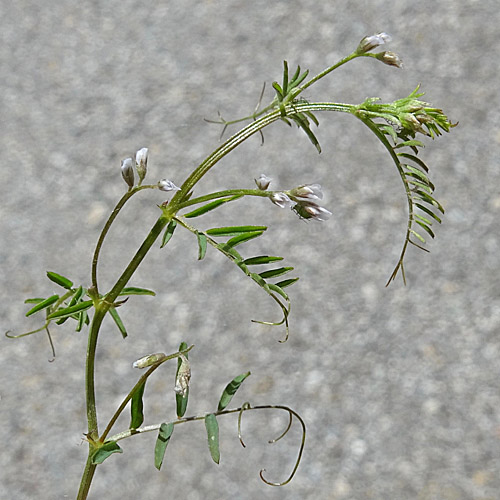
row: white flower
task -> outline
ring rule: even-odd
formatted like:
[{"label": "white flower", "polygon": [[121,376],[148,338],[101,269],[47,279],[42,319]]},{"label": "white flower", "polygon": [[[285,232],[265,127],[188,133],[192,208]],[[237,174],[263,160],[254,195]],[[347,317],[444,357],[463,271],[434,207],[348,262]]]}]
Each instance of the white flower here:
[{"label": "white flower", "polygon": [[315,204],[301,205],[307,213],[314,219],[320,221],[326,221],[331,217],[332,213],[325,208]]},{"label": "white flower", "polygon": [[301,202],[303,203],[298,203],[291,209],[296,212],[299,217],[305,219],[313,219],[319,221],[325,221],[329,219],[332,214],[330,211],[314,202]]},{"label": "white flower", "polygon": [[282,192],[278,192],[273,194],[270,198],[273,203],[281,208],[284,208],[293,204],[293,202],[288,195]]},{"label": "white flower", "polygon": [[133,162],[132,158],[127,158],[121,162],[121,170],[122,176],[125,181],[131,189],[134,185],[134,177]]},{"label": "white flower", "polygon": [[162,180],[158,182],[158,188],[163,191],[169,192],[170,191],[177,191],[181,189],[175,185],[172,181],[166,179],[162,179]]},{"label": "white flower", "polygon": [[139,178],[139,185],[145,177],[147,170],[148,148],[142,148],[136,152],[136,168]]},{"label": "white flower", "polygon": [[259,178],[254,180],[256,184],[259,189],[264,191],[268,189],[269,186],[272,179],[268,177],[264,174],[261,174]]},{"label": "white flower", "polygon": [[383,32],[373,35],[364,37],[360,42],[356,51],[356,52],[361,53],[365,53],[369,52],[375,48],[386,43],[390,42],[393,38],[388,34]]},{"label": "white flower", "polygon": [[293,189],[288,192],[289,196],[295,201],[299,203],[302,202],[315,201],[323,198],[323,195],[321,185],[317,184],[306,184]]}]

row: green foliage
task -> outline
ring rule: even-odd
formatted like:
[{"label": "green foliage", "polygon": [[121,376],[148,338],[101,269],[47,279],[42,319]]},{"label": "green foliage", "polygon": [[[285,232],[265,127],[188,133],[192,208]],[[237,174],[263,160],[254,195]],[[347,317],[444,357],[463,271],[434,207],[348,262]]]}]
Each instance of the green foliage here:
[{"label": "green foliage", "polygon": [[[235,246],[244,243],[262,235],[267,230],[267,226],[257,226],[249,225],[212,228],[202,232],[188,224],[183,218],[177,217],[178,222],[197,236],[198,242],[200,241],[200,235],[204,235],[204,241],[219,251],[235,264],[242,271],[265,291],[279,306],[284,317],[278,322],[274,322],[251,320],[257,323],[272,325],[280,325],[285,324],[286,332],[285,342],[288,337],[289,329],[288,318],[290,310],[290,300],[288,294],[282,289],[296,282],[299,278],[294,278],[275,283],[271,283],[266,280],[277,277],[292,271],[294,267],[282,267],[257,273],[250,270],[250,266],[266,264],[284,259],[280,257],[259,256],[244,259],[240,253],[234,249]],[[231,237],[225,242],[219,243],[211,237]],[[204,257],[206,249],[202,249]]]},{"label": "green foliage", "polygon": [[[377,98],[368,99],[354,110],[354,114],[364,122],[375,134],[389,152],[403,183],[408,203],[408,221],[404,245],[397,264],[387,284],[394,280],[400,270],[405,283],[404,257],[409,243],[424,250],[425,239],[421,232],[422,228],[432,239],[435,235],[432,227],[433,221],[441,223],[440,214],[444,214],[444,209],[433,195],[435,188],[428,175],[429,169],[423,160],[417,156],[424,143],[415,139],[417,133],[434,138],[441,135],[441,131],[449,132],[455,125],[451,123],[441,110],[430,106],[429,104],[419,100],[423,93],[418,93],[419,86],[407,97],[388,104],[379,103]],[[408,148],[413,152],[400,151],[404,148]],[[382,119],[385,123],[379,123],[376,119]]]},{"label": "green foliage", "polygon": [[96,465],[101,464],[111,455],[115,453],[123,453],[123,451],[118,444],[114,441],[107,441],[99,448],[95,452],[92,457],[92,464]]},{"label": "green foliage", "polygon": [[224,410],[228,405],[232,399],[234,395],[239,388],[243,382],[250,374],[250,371],[240,375],[236,377],[227,385],[222,394],[218,404],[218,411]]},{"label": "green foliage", "polygon": [[158,435],[155,446],[154,457],[154,462],[156,469],[160,470],[163,463],[165,453],[174,429],[173,423],[162,423],[160,427]]},{"label": "green foliage", "polygon": [[131,421],[129,427],[131,429],[136,429],[141,426],[144,420],[143,396],[145,388],[145,382],[138,387],[132,396],[131,403]]},{"label": "green foliage", "polygon": [[277,82],[273,82],[273,88],[275,89],[277,102],[282,120],[289,125],[291,125],[290,119],[300,128],[305,132],[311,142],[316,148],[319,154],[321,152],[321,148],[316,137],[310,128],[310,119],[317,127],[320,123],[311,111],[300,112],[295,109],[293,113],[288,113],[285,107],[286,104],[292,103],[292,108],[297,96],[301,90],[299,86],[308,76],[309,71],[307,70],[301,74],[299,65],[292,77],[289,81],[288,74],[288,63],[284,60],[283,80],[282,87]]},{"label": "green foliage", "polygon": [[168,225],[163,235],[161,246],[161,248],[165,247],[165,245],[169,242],[173,235],[177,225],[176,221],[172,220]]},{"label": "green foliage", "polygon": [[54,272],[47,272],[47,276],[50,280],[59,285],[69,290],[73,287],[73,282],[67,278]]},{"label": "green foliage", "polygon": [[219,428],[216,416],[212,413],[205,416],[205,424],[207,433],[208,445],[211,456],[214,462],[218,464],[220,463],[219,437]]},{"label": "green foliage", "polygon": [[228,202],[240,199],[243,195],[234,195],[227,197],[218,199],[202,206],[184,215],[185,218],[194,218],[205,214],[215,209]]},{"label": "green foliage", "polygon": [[[58,301],[59,297],[58,295],[53,295],[45,299],[33,299],[37,301],[38,301],[37,304],[26,313],[26,317],[28,317],[40,311],[49,307],[53,304]],[[28,302],[29,303],[33,301]]]}]

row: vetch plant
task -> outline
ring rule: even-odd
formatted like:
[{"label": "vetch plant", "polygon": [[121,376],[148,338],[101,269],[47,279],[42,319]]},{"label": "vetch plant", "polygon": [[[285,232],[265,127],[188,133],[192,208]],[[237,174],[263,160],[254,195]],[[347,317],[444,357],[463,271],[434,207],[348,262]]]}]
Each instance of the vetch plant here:
[{"label": "vetch plant", "polygon": [[[321,204],[323,193],[320,184],[304,184],[302,179],[288,189],[273,189],[273,180],[264,173],[255,181],[256,188],[225,189],[201,195],[197,191],[197,183],[217,165],[220,160],[253,135],[262,134],[263,129],[278,121],[298,125],[319,153],[322,149],[311,127],[319,125],[317,114],[326,110],[350,114],[367,126],[386,149],[400,176],[408,204],[408,218],[401,253],[387,285],[400,273],[405,282],[405,254],[410,243],[424,250],[425,237],[434,237],[433,223],[440,223],[444,209],[434,196],[434,186],[430,180],[428,167],[418,155],[423,145],[420,136],[434,139],[454,126],[441,110],[419,99],[423,96],[418,87],[407,97],[383,104],[378,98],[370,98],[357,105],[325,101],[311,102],[302,97],[303,92],[319,80],[350,61],[361,57],[372,58],[398,68],[403,65],[399,56],[389,51],[371,52],[391,40],[388,34],[381,33],[363,38],[352,53],[312,78],[299,67],[291,74],[285,60],[281,83],[273,82],[275,96],[268,105],[260,109],[264,88],[256,110],[250,116],[226,122],[221,115],[215,123],[223,125],[222,136],[229,125],[250,122],[219,146],[191,172],[178,171],[170,173],[179,187],[169,178],[150,184],[143,184],[148,172],[148,148],[141,148],[135,156],[122,160],[120,172],[128,188],[112,211],[99,236],[91,262],[90,286],[74,284],[70,279],[52,271],[47,273],[49,280],[61,290],[47,297],[25,300],[31,307],[26,315],[45,313],[43,324],[36,330],[17,335],[6,332],[9,338],[18,338],[45,331],[55,357],[50,328],[71,321],[76,324],[76,331],[88,330],[85,376],[85,395],[88,427],[85,438],[88,443],[88,454],[77,498],[81,500],[87,498],[96,468],[114,453],[122,453],[119,441],[149,432],[157,432],[153,465],[161,469],[167,447],[177,426],[202,419],[205,423],[209,451],[216,464],[220,459],[218,419],[226,415],[236,414],[241,445],[245,446],[241,434],[241,423],[244,412],[265,409],[283,410],[289,415],[289,422],[282,434],[271,442],[277,441],[286,435],[296,418],[303,429],[296,462],[288,478],[280,482],[272,482],[260,471],[261,480],[270,485],[283,485],[289,482],[297,470],[305,443],[305,423],[293,409],[279,405],[251,405],[248,401],[232,409],[227,406],[250,372],[245,372],[233,378],[225,388],[216,407],[200,415],[186,416],[191,380],[190,352],[194,346],[184,342],[171,354],[157,353],[139,357],[132,367],[145,371],[126,394],[110,420],[104,424],[98,421],[96,402],[95,371],[97,342],[104,319],[109,315],[124,339],[129,333],[118,312],[131,295],[155,295],[154,291],[128,284],[153,245],[167,246],[179,227],[192,233],[198,249],[198,259],[203,259],[210,246],[231,261],[275,301],[281,313],[279,321],[254,320],[260,323],[284,327],[283,343],[289,336],[290,299],[287,290],[299,277],[287,277],[294,267],[281,265],[282,257],[270,255],[245,256],[245,243],[264,234],[268,228],[264,225],[245,222],[239,226],[203,227],[201,216],[251,196],[263,198],[280,208],[288,208],[302,220],[326,222],[333,213]],[[110,228],[126,203],[140,191],[157,189],[169,193],[166,201],[159,206],[160,215],[135,254],[110,290],[102,290],[97,276],[101,250]],[[176,402],[176,414],[156,423],[145,425],[143,402],[147,382],[155,371],[171,360],[177,360],[173,390]],[[125,429],[115,429],[116,422],[127,407],[130,412],[130,425]]]}]

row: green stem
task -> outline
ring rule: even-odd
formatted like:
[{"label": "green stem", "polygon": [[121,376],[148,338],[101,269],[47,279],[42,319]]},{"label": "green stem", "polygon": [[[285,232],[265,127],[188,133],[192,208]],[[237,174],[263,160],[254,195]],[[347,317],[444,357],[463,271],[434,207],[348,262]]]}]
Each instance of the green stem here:
[{"label": "green stem", "polygon": [[[182,185],[179,191],[176,192],[169,205],[176,208],[171,210],[174,213],[197,182],[219,161],[239,145],[251,136],[277,120],[281,119],[281,110],[276,110],[249,124],[227,140],[203,161],[191,174]],[[291,115],[302,112],[311,111],[332,111],[352,113],[355,109],[355,105],[340,103],[316,103],[300,102],[287,105],[285,111],[287,115]]]},{"label": "green stem", "polygon": [[100,251],[106,236],[112,224],[127,201],[136,193],[144,189],[153,189],[158,187],[155,185],[145,185],[143,186],[139,186],[129,190],[123,195],[111,213],[102,230],[100,235],[93,255],[91,277],[92,285],[97,295],[98,294],[97,271],[97,267]]},{"label": "green stem", "polygon": [[144,374],[143,374],[125,398],[110,420],[105,430],[100,438],[100,442],[104,443],[107,436],[111,430],[114,424],[127,405],[134,395],[147,380],[152,373],[160,366],[165,362],[169,360],[177,358],[186,353],[190,351],[194,346],[193,344],[186,349],[173,354],[167,356],[149,368],[149,370]]},{"label": "green stem", "polygon": [[92,464],[91,460],[95,447],[91,444],[98,439],[98,426],[96,406],[95,387],[95,359],[98,336],[102,322],[107,312],[120,292],[125,286],[152,246],[161,233],[161,232],[171,219],[164,213],[157,221],[129,264],[112,289],[106,296],[104,300],[100,299],[97,303],[95,309],[95,313],[91,325],[89,333],[86,363],[86,396],[89,448],[89,456],[82,477],[78,496],[78,500],[82,500],[86,499],[95,470],[96,465]]},{"label": "green stem", "polygon": [[[308,88],[319,80],[327,75],[336,69],[350,61],[365,54],[361,54],[354,52],[348,56],[347,56],[339,61],[333,65],[327,68],[308,81],[298,88],[296,92],[292,92],[292,98],[294,99],[302,92]],[[285,99],[285,104],[288,104],[289,99]]]},{"label": "green stem", "polygon": [[401,271],[403,282],[406,286],[406,279],[403,261],[410,239],[414,217],[414,209],[410,187],[405,179],[405,174],[402,166],[397,154],[387,139],[374,122],[370,118],[366,119],[358,113],[354,113],[377,137],[388,151],[395,164],[404,185],[408,206],[409,215],[405,240],[400,255],[398,262],[386,285],[387,286],[395,279],[399,270]]},{"label": "green stem", "polygon": [[77,500],[86,500],[88,495],[91,484],[97,465],[93,464],[92,463],[93,448],[89,448],[89,455],[87,459],[81,481],[80,486],[77,497]]},{"label": "green stem", "polygon": [[171,220],[173,211],[167,209],[158,219],[127,267],[109,293],[105,297],[106,302],[112,304],[122,290],[126,285],[144,258],[163,230],[170,221]]},{"label": "green stem", "polygon": [[232,190],[227,190],[215,192],[202,196],[195,198],[191,198],[188,200],[179,204],[178,209],[179,210],[186,208],[193,205],[203,203],[212,200],[220,198],[242,195],[240,196],[251,196],[270,197],[275,191],[264,191],[256,189],[230,189]]}]

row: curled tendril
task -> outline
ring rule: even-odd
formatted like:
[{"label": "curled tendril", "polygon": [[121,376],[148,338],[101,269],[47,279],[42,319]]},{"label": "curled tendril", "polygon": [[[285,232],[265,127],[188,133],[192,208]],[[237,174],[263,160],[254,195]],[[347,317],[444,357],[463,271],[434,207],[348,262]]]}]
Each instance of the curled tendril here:
[{"label": "curled tendril", "polygon": [[34,334],[44,330],[48,333],[47,334],[52,353],[52,359],[49,359],[49,362],[53,362],[56,357],[55,349],[50,332],[48,328],[49,321],[41,327],[37,329],[31,331],[16,335],[11,335],[9,330],[4,333],[7,338],[15,339],[20,338]]},{"label": "curled tendril", "polygon": [[286,435],[290,429],[293,421],[293,416],[291,412],[289,412],[289,422],[286,428],[281,435],[274,439],[268,441],[269,444],[272,444],[278,441]]},{"label": "curled tendril", "polygon": [[46,328],[46,325],[43,325],[43,326],[37,329],[31,331],[16,335],[11,335],[10,333],[11,331],[9,330],[5,332],[5,337],[13,339],[20,338],[34,334],[39,332]]},{"label": "curled tendril", "polygon": [[302,427],[302,436],[298,456],[292,471],[286,480],[282,482],[272,482],[267,480],[263,475],[266,469],[260,470],[259,475],[262,481],[271,486],[283,486],[289,483],[293,478],[297,470],[301,460],[305,444],[306,432],[306,427],[302,417],[289,407],[278,405],[263,405],[251,407],[248,402],[243,404],[239,410],[238,425],[238,433],[241,444],[245,447],[241,435],[241,417],[244,411],[248,410],[271,409],[281,409],[287,411],[289,415],[289,422],[284,432],[274,439],[269,441],[270,444],[275,443],[286,435],[290,429],[293,421],[294,416],[298,419]]},{"label": "curled tendril", "polygon": [[283,318],[279,322],[275,322],[256,320],[252,319],[251,321],[255,323],[267,325],[272,326],[277,326],[285,324],[286,330],[285,338],[283,340],[279,340],[280,343],[284,343],[288,340],[289,336],[289,324],[288,317],[290,312],[291,306],[289,298],[286,299],[287,305],[286,307],[279,298],[274,294],[268,292],[271,297],[275,300],[282,310],[283,314]]},{"label": "curled tendril", "polygon": [[239,440],[242,446],[243,447],[247,447],[246,446],[242,438],[241,427],[241,421],[243,412],[251,408],[251,406],[249,402],[245,402],[242,406],[239,412],[238,419],[238,434]]}]

